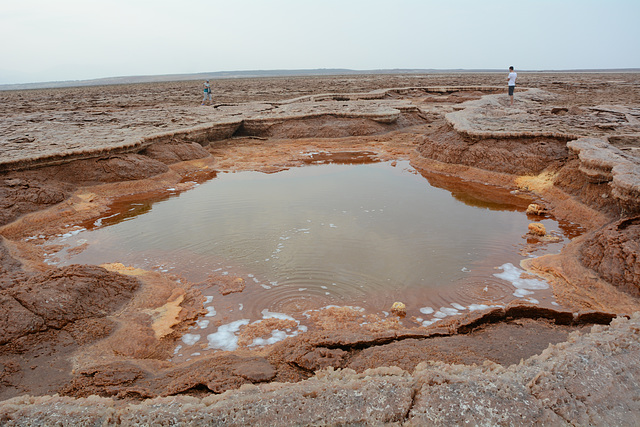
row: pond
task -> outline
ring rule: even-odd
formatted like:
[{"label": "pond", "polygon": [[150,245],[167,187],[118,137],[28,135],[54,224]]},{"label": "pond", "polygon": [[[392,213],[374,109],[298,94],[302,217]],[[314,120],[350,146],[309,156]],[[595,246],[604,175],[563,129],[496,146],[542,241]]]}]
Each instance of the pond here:
[{"label": "pond", "polygon": [[[359,307],[387,316],[393,301],[405,302],[408,314],[427,325],[446,314],[504,304],[518,297],[535,304],[555,304],[548,285],[539,278],[520,278],[519,262],[528,256],[559,252],[567,239],[575,235],[577,226],[562,224],[549,217],[528,218],[524,211],[531,200],[498,188],[435,175],[422,174],[405,161],[373,163],[321,163],[270,174],[255,172],[221,173],[181,194],[169,188],[160,198],[116,203],[113,212],[52,241],[67,247],[55,255],[59,266],[74,263],[97,264],[119,262],[131,266],[174,274],[200,286],[210,308],[203,332],[210,334],[222,325],[279,315],[303,321],[305,311],[333,305]],[[542,222],[558,239],[557,243],[541,244],[529,241],[525,235],[529,222]],[[221,296],[211,279],[225,277],[242,278],[247,287],[242,292]],[[208,320],[218,320],[213,327]]]}]

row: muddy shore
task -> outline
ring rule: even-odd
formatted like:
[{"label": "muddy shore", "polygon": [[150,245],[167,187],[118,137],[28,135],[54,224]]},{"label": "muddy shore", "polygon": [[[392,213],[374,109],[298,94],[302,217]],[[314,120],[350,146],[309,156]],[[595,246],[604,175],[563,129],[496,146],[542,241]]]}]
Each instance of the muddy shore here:
[{"label": "muddy shore", "polygon": [[[509,108],[502,74],[350,76],[221,80],[214,83],[215,105],[199,106],[199,81],[0,92],[0,367],[0,420],[9,425],[30,425],[82,419],[109,424],[159,422],[188,413],[193,426],[213,418],[220,424],[274,424],[405,423],[409,425],[471,423],[632,424],[638,421],[640,382],[638,320],[640,285],[640,74],[544,73],[519,75],[515,107]],[[529,259],[522,267],[550,283],[558,307],[540,306],[523,300],[450,318],[429,326],[418,326],[400,317],[379,318],[342,306],[316,312],[308,332],[259,349],[244,347],[179,363],[169,361],[178,342],[205,309],[198,285],[157,271],[144,271],[120,264],[55,267],[46,262],[46,237],[71,231],[67,227],[107,215],[115,200],[153,197],[169,187],[183,191],[221,171],[275,172],[309,163],[308,153],[326,153],[325,161],[350,161],[364,153],[378,161],[406,160],[446,188],[448,180],[461,178],[470,185],[490,184],[535,200],[549,215],[581,225],[585,232],[568,243],[560,254]],[[273,329],[287,327],[286,320],[274,319],[240,331],[240,343],[269,335]],[[237,293],[233,282],[213,276],[221,298]],[[612,392],[617,381],[629,390]]]}]

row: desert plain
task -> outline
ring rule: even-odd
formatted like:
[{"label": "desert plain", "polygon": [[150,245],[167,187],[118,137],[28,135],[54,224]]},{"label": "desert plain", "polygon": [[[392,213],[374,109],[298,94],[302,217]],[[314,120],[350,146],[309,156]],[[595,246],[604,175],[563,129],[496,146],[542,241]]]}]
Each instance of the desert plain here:
[{"label": "desert plain", "polygon": [[[213,81],[214,104],[201,106],[200,81],[191,81],[6,91],[0,92],[0,422],[6,425],[381,425],[635,425],[640,416],[640,73],[528,73],[519,73],[513,108],[506,94],[505,73],[428,73],[223,79]],[[561,252],[523,260],[523,276],[545,280],[558,305],[540,304],[519,297],[504,305],[457,313],[430,325],[400,311],[384,317],[348,307],[330,307],[312,312],[304,331],[267,346],[249,346],[255,339],[298,326],[289,318],[271,317],[238,329],[236,350],[208,352],[188,360],[173,360],[175,349],[207,310],[202,285],[159,270],[148,271],[124,263],[58,266],[50,262],[49,237],[68,233],[70,224],[82,224],[111,215],[114,201],[158,198],[168,191],[186,192],[220,172],[254,171],[272,173],[309,164],[311,152],[313,162],[406,161],[449,191],[461,185],[481,199],[500,201],[503,193],[492,193],[487,187],[506,189],[510,196],[535,201],[528,215],[533,223],[546,215],[580,226],[582,231],[565,244]],[[214,302],[232,298],[260,298],[259,291],[241,279],[212,274],[205,285],[219,290]],[[528,245],[544,245],[553,237],[532,228]]]}]

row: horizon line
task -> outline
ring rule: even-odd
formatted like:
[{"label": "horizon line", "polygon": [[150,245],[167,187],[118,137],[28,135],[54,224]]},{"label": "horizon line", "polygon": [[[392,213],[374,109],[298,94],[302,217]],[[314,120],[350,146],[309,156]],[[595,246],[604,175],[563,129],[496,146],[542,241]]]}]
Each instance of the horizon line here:
[{"label": "horizon line", "polygon": [[[127,84],[197,80],[208,77],[212,79],[216,77],[221,79],[236,78],[249,78],[314,75],[321,75],[378,74],[408,74],[460,72],[479,72],[494,73],[501,72],[505,70],[494,68],[448,68],[444,69],[430,68],[400,68],[360,70],[341,68],[316,68],[312,69],[273,69],[237,70],[184,73],[150,74],[113,76],[88,79],[41,81],[22,83],[8,83],[0,84],[0,90],[9,90],[51,88]],[[594,72],[640,72],[640,68],[576,68],[574,69],[518,69],[519,72],[539,73]]]}]

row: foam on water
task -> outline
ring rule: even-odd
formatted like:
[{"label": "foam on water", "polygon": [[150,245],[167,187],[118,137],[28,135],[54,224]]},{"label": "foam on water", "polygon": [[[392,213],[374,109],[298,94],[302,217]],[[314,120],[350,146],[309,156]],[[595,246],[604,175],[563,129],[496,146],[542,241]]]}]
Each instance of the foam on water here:
[{"label": "foam on water", "polygon": [[184,334],[182,337],[182,341],[187,345],[192,346],[197,343],[200,339],[202,335],[196,334]]},{"label": "foam on water", "polygon": [[196,323],[200,329],[206,329],[209,325],[210,321],[208,320],[197,320]]},{"label": "foam on water", "polygon": [[436,311],[431,307],[424,307],[419,309],[420,312],[427,315],[432,314]]},{"label": "foam on water", "polygon": [[250,321],[247,319],[241,319],[219,327],[216,333],[207,335],[208,345],[207,349],[215,349],[229,351],[237,350],[238,345],[238,338],[236,334],[242,326],[248,325]]},{"label": "foam on water", "polygon": [[451,316],[461,315],[461,312],[467,310],[470,312],[475,311],[486,310],[491,308],[504,307],[500,305],[472,304],[466,307],[458,303],[451,303],[449,307],[440,307],[437,311],[431,307],[423,307],[418,310],[423,314],[428,315],[432,315],[431,319],[426,320],[421,317],[416,318],[416,321],[420,322],[424,326],[430,326],[436,322]]},{"label": "foam on water", "polygon": [[499,267],[504,272],[494,274],[494,276],[503,280],[510,282],[516,289],[513,294],[514,296],[522,298],[528,295],[532,295],[534,290],[544,290],[549,288],[549,284],[542,280],[531,278],[523,278],[522,275],[526,273],[526,272],[510,263],[506,263]]},{"label": "foam on water", "polygon": [[[262,319],[252,322],[248,319],[242,319],[223,325],[219,326],[216,332],[211,334],[207,335],[208,344],[207,349],[231,351],[238,349],[238,334],[243,326],[260,323],[267,319],[290,320],[296,322],[297,326],[295,329],[288,329],[284,331],[277,329],[271,330],[271,335],[267,338],[255,338],[248,347],[255,347],[273,344],[283,340],[288,337],[296,336],[307,331],[307,327],[303,325],[291,316],[282,313],[272,312],[266,309],[262,311]],[[187,345],[194,345],[200,338],[200,334],[185,334],[182,338],[183,343]],[[209,324],[209,320],[200,320],[196,323],[204,330]],[[179,346],[174,353],[175,355],[183,346]]]}]

